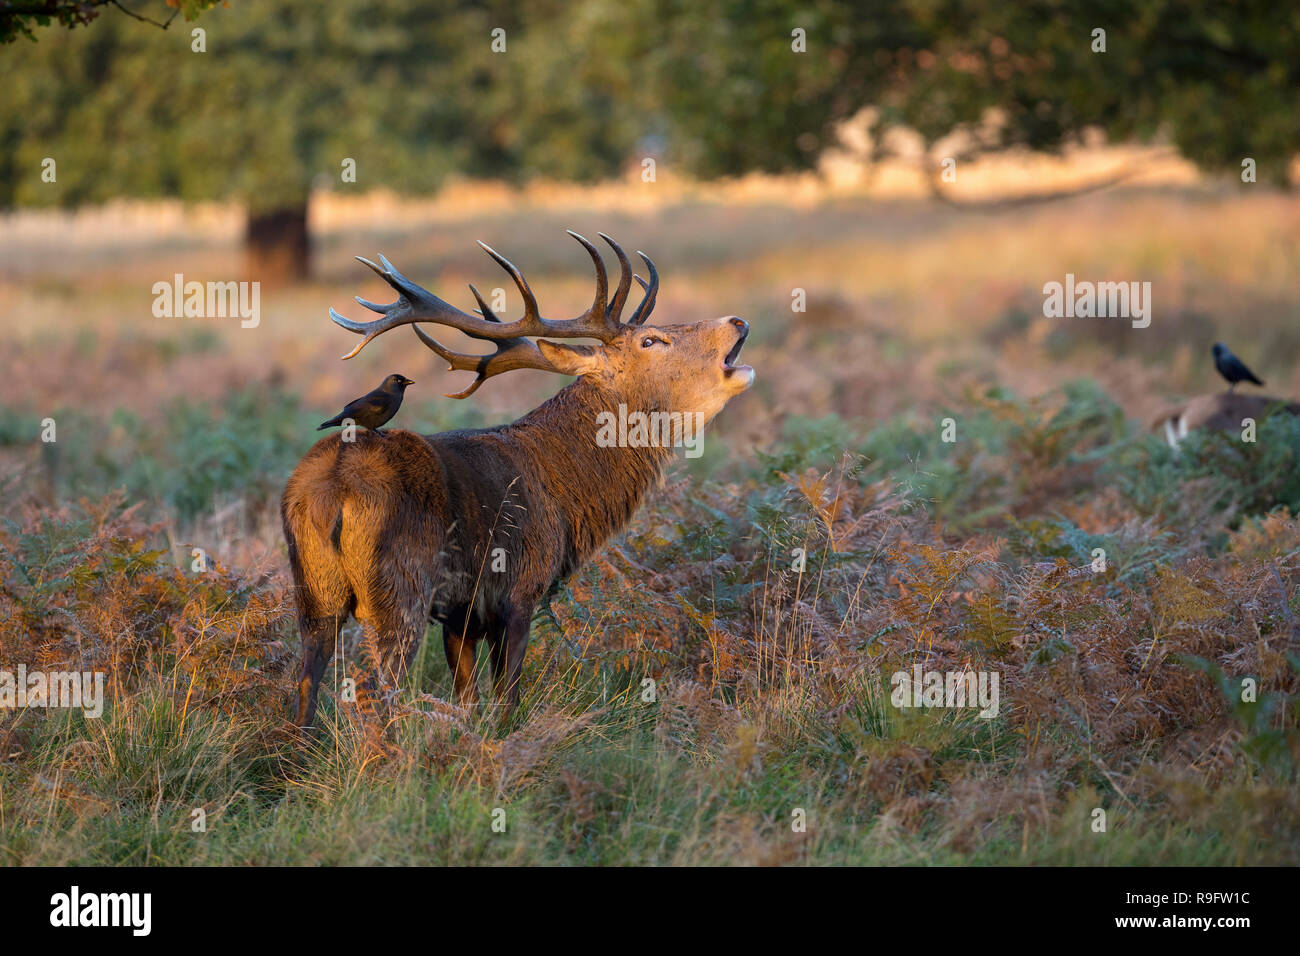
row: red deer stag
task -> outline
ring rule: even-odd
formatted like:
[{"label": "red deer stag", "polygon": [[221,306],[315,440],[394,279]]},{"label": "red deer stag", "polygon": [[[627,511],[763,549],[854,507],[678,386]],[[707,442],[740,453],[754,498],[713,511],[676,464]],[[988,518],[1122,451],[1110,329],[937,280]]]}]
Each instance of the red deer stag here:
[{"label": "red deer stag", "polygon": [[[402,276],[382,255],[379,265],[360,259],[398,292],[397,301],[383,305],[357,300],[383,317],[360,323],[331,312],[334,322],[365,337],[346,359],[384,332],[410,323],[421,342],[457,369],[477,373],[469,388],[448,397],[467,398],[488,378],[518,368],[542,369],[578,378],[513,424],[423,436],[401,430],[322,439],[305,454],[286,485],[281,510],[294,584],[303,652],[297,712],[299,726],[313,723],[322,674],[333,654],[340,629],[351,613],[378,645],[383,679],[395,683],[404,673],[431,619],[442,624],[445,652],[460,703],[475,702],[475,646],[488,641],[495,695],[508,712],[518,701],[520,673],[535,605],[630,519],[691,422],[703,425],[753,382],[753,368],[734,363],[748,334],[748,323],[735,315],[681,325],[647,325],[659,289],[657,269],[642,252],[650,280],[635,276],[644,296],[626,323],[620,317],[634,278],[628,258],[618,244],[602,234],[619,261],[622,273],[611,298],[602,257],[594,245],[571,231],[595,264],[596,291],[591,307],[574,319],[543,319],[536,298],[518,268],[482,242],[483,249],[511,276],[523,299],[524,314],[512,323],[498,320],[471,284],[481,315],[464,313]],[[614,417],[663,424],[659,441],[601,441],[599,423]],[[454,353],[413,324],[440,324],[495,345],[487,355]],[[590,339],[599,344],[564,344],[550,339]]]}]

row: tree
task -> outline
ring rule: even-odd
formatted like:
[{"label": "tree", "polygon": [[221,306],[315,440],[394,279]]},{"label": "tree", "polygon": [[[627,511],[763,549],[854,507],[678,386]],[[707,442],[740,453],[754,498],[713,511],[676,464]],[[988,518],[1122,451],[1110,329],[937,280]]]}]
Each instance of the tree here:
[{"label": "tree", "polygon": [[[932,144],[956,129],[969,131],[962,155],[1014,145],[1057,150],[1096,125],[1116,139],[1168,137],[1192,160],[1209,168],[1238,170],[1250,158],[1262,177],[1282,182],[1300,143],[1291,100],[1300,83],[1300,10],[1271,0],[1241,0],[1226,9],[1211,0],[1151,0],[1137,7],[1117,0],[878,0],[869,9],[835,0],[532,0],[528,3],[431,0],[415,9],[400,0],[282,0],[210,10],[192,31],[149,29],[125,17],[104,17],[91,29],[42,34],[41,43],[6,46],[6,91],[0,102],[0,206],[94,202],[125,195],[241,199],[247,205],[250,260],[261,276],[301,276],[307,272],[307,199],[314,187],[430,193],[452,172],[516,180],[534,174],[581,180],[610,174],[634,155],[651,152],[701,176],[811,168],[836,139],[837,126],[866,106],[878,107],[878,127],[908,125]],[[56,179],[45,176],[47,158],[57,163]],[[187,10],[208,0],[179,0]]]},{"label": "tree", "polygon": [[[0,107],[0,205],[75,205],[123,196],[177,196],[189,200],[235,197],[247,203],[250,268],[261,278],[295,278],[307,274],[307,199],[314,185],[430,193],[453,171],[500,177],[523,176],[551,142],[517,136],[525,57],[509,50],[523,40],[523,20],[512,4],[441,0],[416,9],[399,0],[284,0],[211,11],[192,32],[143,30],[123,18],[103,19],[93,29],[45,36],[5,67],[9,85]],[[592,175],[612,168],[611,154],[578,141],[601,133],[597,112],[583,128],[554,137],[563,158],[539,162],[570,174]],[[41,177],[46,157],[56,160],[56,181]],[[494,30],[502,30],[507,52],[493,52]],[[556,68],[557,55],[529,69]]]},{"label": "tree", "polygon": [[[835,139],[835,126],[867,105],[880,107],[876,129],[902,124],[919,131],[929,145],[960,127],[972,130],[967,153],[1016,145],[1051,151],[1075,140],[1089,127],[1101,127],[1114,139],[1167,137],[1190,159],[1207,168],[1240,171],[1243,158],[1254,158],[1262,176],[1285,182],[1289,160],[1300,150],[1300,125],[1294,120],[1294,95],[1300,84],[1300,8],[1267,0],[1241,0],[1228,6],[1211,0],[1148,0],[1144,2],[1049,0],[884,0],[865,7],[829,0],[727,0],[715,5],[681,0],[590,0],[607,15],[618,58],[640,70],[637,88],[646,103],[662,106],[680,161],[704,174],[809,168]],[[794,51],[794,30],[803,30],[807,52]],[[999,123],[985,123],[994,110]]]},{"label": "tree", "polygon": [[0,43],[12,43],[22,35],[31,40],[36,40],[34,28],[57,24],[70,29],[90,24],[107,8],[114,8],[123,15],[166,29],[178,13],[183,13],[186,20],[193,20],[204,10],[216,5],[220,0],[166,0],[166,6],[171,10],[163,18],[157,19],[128,9],[118,0],[0,0]]}]

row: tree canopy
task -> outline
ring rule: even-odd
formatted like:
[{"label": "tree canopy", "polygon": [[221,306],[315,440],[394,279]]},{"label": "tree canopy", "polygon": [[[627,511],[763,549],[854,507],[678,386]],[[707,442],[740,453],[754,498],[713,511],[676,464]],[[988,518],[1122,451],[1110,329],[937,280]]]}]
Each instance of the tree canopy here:
[{"label": "tree canopy", "polygon": [[[1260,177],[1282,182],[1300,140],[1291,100],[1300,83],[1300,9],[1266,0],[1242,0],[1229,6],[1204,0],[1153,0],[1137,6],[1110,0],[1081,4],[1056,0],[878,0],[868,8],[829,0],[579,0],[575,3],[436,0],[414,5],[398,0],[235,0],[163,30],[117,14],[73,30],[48,29],[4,47],[6,88],[0,105],[0,205],[79,204],[125,195],[241,199],[253,214],[303,206],[314,183],[343,183],[342,164],[354,161],[357,189],[382,186],[415,194],[435,191],[447,175],[594,179],[647,152],[700,176],[810,168],[835,140],[836,126],[866,106],[876,106],[879,126],[910,126],[931,144],[955,129],[979,129],[969,148],[1058,148],[1095,126],[1117,139],[1168,138],[1192,161],[1212,169],[1237,169],[1247,156],[1258,163]],[[58,163],[55,183],[41,178],[46,157]],[[212,4],[185,0],[180,7],[190,16]],[[165,19],[170,8],[157,2],[145,12]]]},{"label": "tree canopy", "polygon": [[[827,0],[728,0],[716,5],[681,0],[626,0],[592,5],[612,12],[607,36],[647,102],[661,109],[683,161],[702,174],[733,174],[756,168],[775,171],[810,167],[834,140],[835,126],[866,105],[879,106],[879,126],[908,126],[932,144],[959,127],[981,127],[976,148],[1059,149],[1090,127],[1102,128],[1113,140],[1167,138],[1189,159],[1208,169],[1239,169],[1243,157],[1255,158],[1263,175],[1284,182],[1288,162],[1300,149],[1300,131],[1293,105],[1300,82],[1300,8],[1267,0],[1243,0],[1227,5],[1209,0],[1149,0],[1145,2],[1042,0],[878,0],[866,7]],[[795,30],[803,30],[807,52],[791,54]],[[1001,115],[996,129],[983,128],[991,109]]]},{"label": "tree canopy", "polygon": [[70,28],[88,25],[105,12],[115,12],[166,29],[178,14],[183,14],[186,20],[192,20],[202,11],[216,5],[222,0],[166,0],[166,5],[170,10],[163,19],[157,20],[145,15],[131,11],[118,0],[4,0],[0,5],[0,43],[10,43],[23,36],[34,41],[37,29],[54,25]]}]

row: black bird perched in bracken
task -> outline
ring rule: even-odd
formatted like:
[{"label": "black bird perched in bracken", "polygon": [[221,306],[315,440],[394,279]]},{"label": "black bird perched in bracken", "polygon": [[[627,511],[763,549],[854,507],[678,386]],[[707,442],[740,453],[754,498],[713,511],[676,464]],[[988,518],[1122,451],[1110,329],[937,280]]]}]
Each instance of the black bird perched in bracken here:
[{"label": "black bird perched in bracken", "polygon": [[395,416],[401,405],[405,388],[414,382],[400,374],[395,373],[388,376],[380,387],[347,404],[338,416],[321,424],[316,430],[321,430],[343,424],[345,419],[349,419],[377,434],[381,434],[380,428]]},{"label": "black bird perched in bracken", "polygon": [[1229,391],[1233,389],[1238,382],[1248,381],[1258,385],[1265,385],[1262,381],[1222,343],[1216,343],[1213,347],[1213,352],[1216,369],[1230,384]]}]

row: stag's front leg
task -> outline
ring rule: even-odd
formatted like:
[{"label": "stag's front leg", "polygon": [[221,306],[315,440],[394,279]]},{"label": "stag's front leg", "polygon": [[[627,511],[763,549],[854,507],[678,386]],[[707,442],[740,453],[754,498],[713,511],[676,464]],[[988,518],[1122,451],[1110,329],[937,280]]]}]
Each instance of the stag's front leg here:
[{"label": "stag's front leg", "polygon": [[394,691],[402,681],[424,637],[433,596],[433,589],[426,563],[419,549],[404,541],[399,541],[384,562],[385,566],[377,569],[358,559],[349,576],[359,584],[355,616],[363,629],[363,654],[368,653],[379,658],[365,661],[366,666],[377,670],[380,682]]},{"label": "stag's front leg", "polygon": [[401,684],[420,645],[427,625],[425,607],[422,598],[389,605],[370,600],[358,606],[356,616],[362,627],[362,658],[365,667],[373,672],[365,683],[375,692],[386,697],[394,693]]},{"label": "stag's front leg", "polygon": [[492,630],[489,637],[490,644],[494,691],[497,703],[501,706],[503,719],[513,712],[519,701],[522,666],[528,641],[532,614],[532,605],[511,605],[500,618],[500,626]]},{"label": "stag's front leg", "polygon": [[302,661],[300,673],[298,702],[295,721],[299,727],[308,728],[313,724],[316,712],[320,682],[327,666],[335,652],[339,635],[346,618],[345,614],[304,620],[300,626],[302,637]]}]

